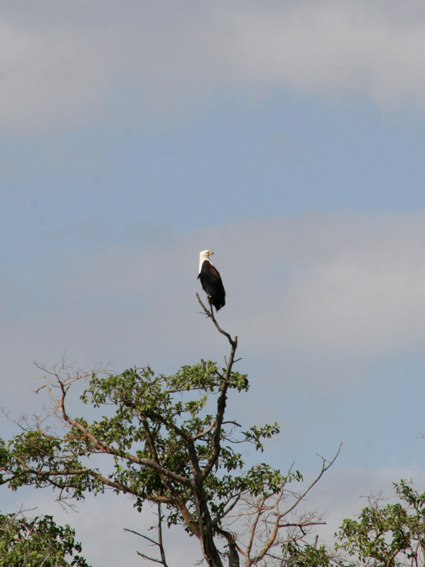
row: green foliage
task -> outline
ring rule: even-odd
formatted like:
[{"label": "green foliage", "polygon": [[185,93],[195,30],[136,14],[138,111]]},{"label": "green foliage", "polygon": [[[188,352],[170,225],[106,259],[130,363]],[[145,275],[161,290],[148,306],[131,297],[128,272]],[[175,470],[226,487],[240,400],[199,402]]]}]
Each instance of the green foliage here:
[{"label": "green foliage", "polygon": [[282,565],[289,567],[334,567],[338,564],[324,545],[315,546],[297,542],[290,542],[284,546]]},{"label": "green foliage", "polygon": [[285,543],[282,548],[281,566],[292,567],[417,567],[425,565],[425,493],[420,494],[409,484],[402,480],[399,484],[394,485],[400,501],[393,504],[381,505],[382,498],[371,499],[369,505],[363,509],[357,519],[345,519],[337,535],[337,542],[333,548],[322,545],[309,545],[303,538]]},{"label": "green foliage", "polygon": [[55,402],[55,418],[59,417],[63,427],[57,431],[51,426],[31,428],[18,435],[7,445],[0,444],[1,482],[16,490],[19,486],[30,485],[40,488],[50,486],[64,496],[80,499],[90,492],[99,493],[111,487],[116,493],[132,494],[135,508],[141,511],[145,502],[162,503],[164,520],[170,526],[180,523],[190,533],[202,539],[209,529],[210,536],[233,537],[226,529],[225,518],[242,497],[278,494],[283,484],[293,480],[301,480],[299,473],[286,476],[264,463],[247,468],[239,448],[244,443],[253,444],[257,451],[263,451],[263,441],[279,433],[278,424],[250,427],[244,433],[236,422],[224,420],[228,393],[232,391],[243,393],[250,387],[246,376],[228,368],[219,368],[214,362],[201,360],[198,364],[183,367],[173,376],[156,375],[149,367],[127,370],[120,374],[101,376],[93,373],[80,400],[90,408],[85,417],[71,417],[66,411],[66,395],[75,378],[63,380],[59,375],[57,386],[49,384],[49,391]]},{"label": "green foliage", "polygon": [[244,433],[246,440],[252,442],[255,446],[257,451],[259,450],[263,453],[264,447],[261,439],[268,439],[280,432],[279,424],[275,423],[272,425],[266,425],[262,427],[259,427],[255,425],[250,428],[249,430]]},{"label": "green foliage", "polygon": [[38,566],[49,567],[63,567],[67,566],[84,567],[90,567],[81,555],[81,545],[75,541],[75,532],[67,525],[63,527],[56,525],[51,516],[37,517],[31,519],[10,514],[11,515],[0,515],[0,566],[9,567],[34,567]]},{"label": "green foliage", "polygon": [[358,520],[347,519],[343,522],[339,535],[340,543],[338,547],[347,551],[351,557],[356,557],[363,564],[372,565],[376,567],[391,567],[423,565],[425,560],[425,493],[419,495],[412,486],[408,485],[405,481],[394,485],[401,502],[380,506],[379,500],[373,502],[361,512]]}]

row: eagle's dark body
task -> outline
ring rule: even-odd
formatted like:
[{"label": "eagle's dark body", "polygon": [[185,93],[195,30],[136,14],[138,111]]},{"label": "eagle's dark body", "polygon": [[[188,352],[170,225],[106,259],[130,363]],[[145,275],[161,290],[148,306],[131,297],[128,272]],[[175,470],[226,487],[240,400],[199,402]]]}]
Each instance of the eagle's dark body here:
[{"label": "eagle's dark body", "polygon": [[204,251],[200,253],[199,273],[198,277],[204,290],[207,295],[209,303],[214,306],[217,311],[225,305],[225,297],[226,293],[219,272],[208,258],[213,253],[210,251]]}]

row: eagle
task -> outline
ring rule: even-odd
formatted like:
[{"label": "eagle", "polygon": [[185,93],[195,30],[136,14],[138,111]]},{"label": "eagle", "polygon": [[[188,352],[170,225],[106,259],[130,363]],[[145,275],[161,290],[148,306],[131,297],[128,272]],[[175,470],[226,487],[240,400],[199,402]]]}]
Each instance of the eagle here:
[{"label": "eagle", "polygon": [[207,295],[208,301],[212,307],[213,305],[217,311],[225,305],[225,297],[226,293],[222,281],[221,277],[218,271],[209,259],[213,252],[209,250],[200,251],[199,258],[199,271],[198,278],[200,281],[203,289]]}]

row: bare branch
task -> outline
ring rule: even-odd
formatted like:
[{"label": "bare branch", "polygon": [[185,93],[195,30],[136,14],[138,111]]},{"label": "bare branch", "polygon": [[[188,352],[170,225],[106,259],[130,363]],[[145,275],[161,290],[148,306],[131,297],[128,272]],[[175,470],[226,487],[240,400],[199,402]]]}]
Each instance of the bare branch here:
[{"label": "bare branch", "polygon": [[158,534],[158,541],[134,530],[128,528],[124,528],[125,531],[132,533],[144,539],[150,543],[150,544],[159,548],[160,558],[155,558],[147,555],[140,552],[136,552],[143,558],[156,563],[163,565],[163,567],[168,567],[168,564],[166,560],[165,550],[164,545],[162,528],[163,518],[161,510],[161,505],[159,502],[157,505],[157,512],[158,520],[156,526],[152,526],[151,529],[153,529],[156,527]]},{"label": "bare branch", "polygon": [[216,320],[215,315],[214,317],[213,309],[209,310],[206,307],[200,298],[198,293],[196,293],[197,300],[200,304],[201,305],[206,316],[212,320],[218,331],[222,334],[227,337],[228,340],[232,347],[236,350],[237,342],[237,336],[233,339],[232,339],[230,334],[225,331],[221,328]]},{"label": "bare branch", "polygon": [[[276,560],[280,566],[282,558],[278,559],[272,551],[277,548],[281,549],[284,544],[289,541],[294,541],[304,538],[314,526],[321,525],[325,523],[321,517],[313,514],[307,514],[300,516],[294,515],[295,509],[335,461],[341,449],[341,444],[336,454],[332,460],[328,461],[322,457],[322,467],[315,479],[298,495],[286,489],[287,478],[283,479],[280,491],[276,494],[262,495],[254,499],[248,496],[243,499],[246,510],[238,509],[236,513],[236,518],[244,516],[248,517],[248,523],[244,530],[244,534],[248,539],[244,547],[240,552],[245,558],[246,566],[254,566],[268,560]],[[293,502],[285,509],[281,510],[281,506],[289,494],[293,498]]]},{"label": "bare branch", "polygon": [[335,455],[330,462],[323,457],[319,457],[322,459],[322,467],[319,473],[313,481],[307,487],[297,498],[292,506],[286,510],[285,515],[289,514],[293,510],[298,506],[299,502],[305,498],[305,497],[319,481],[325,473],[334,463],[339,455],[342,448],[342,443],[341,443]]}]

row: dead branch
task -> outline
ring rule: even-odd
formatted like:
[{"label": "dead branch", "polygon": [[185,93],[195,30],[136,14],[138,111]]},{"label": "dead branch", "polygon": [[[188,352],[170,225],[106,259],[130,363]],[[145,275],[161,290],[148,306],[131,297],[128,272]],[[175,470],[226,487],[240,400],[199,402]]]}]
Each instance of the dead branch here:
[{"label": "dead branch", "polygon": [[233,348],[236,350],[237,344],[237,337],[236,335],[234,339],[232,339],[230,334],[223,330],[219,325],[214,315],[213,310],[214,309],[208,310],[207,308],[202,301],[198,293],[196,293],[197,300],[200,304],[201,305],[206,316],[212,320],[214,324],[218,331],[226,337]]},{"label": "dead branch", "polygon": [[158,519],[157,524],[151,527],[151,529],[156,529],[158,533],[158,540],[156,540],[129,528],[124,528],[125,531],[132,533],[144,539],[149,542],[153,546],[157,547],[159,551],[160,557],[159,559],[147,555],[137,551],[137,554],[143,558],[156,563],[163,565],[163,567],[169,567],[166,559],[164,543],[163,538],[163,531],[162,527],[163,521],[163,516],[161,510],[161,505],[159,502],[157,505],[157,515]]},{"label": "dead branch", "polygon": [[[245,545],[241,547],[240,552],[245,558],[245,567],[252,567],[267,559],[277,559],[271,551],[276,548],[281,548],[285,543],[303,538],[307,535],[312,527],[325,524],[322,517],[314,514],[294,515],[295,510],[324,474],[334,463],[340,452],[342,444],[340,445],[337,452],[330,462],[322,457],[322,466],[318,474],[308,486],[299,494],[295,494],[286,489],[286,478],[282,483],[281,489],[277,495],[262,495],[256,498],[246,497],[242,499],[245,509],[241,508],[236,511],[236,518],[240,519],[244,515],[247,519],[247,523],[243,533],[248,537]],[[290,494],[294,499],[290,505],[283,509],[280,508]]]}]

